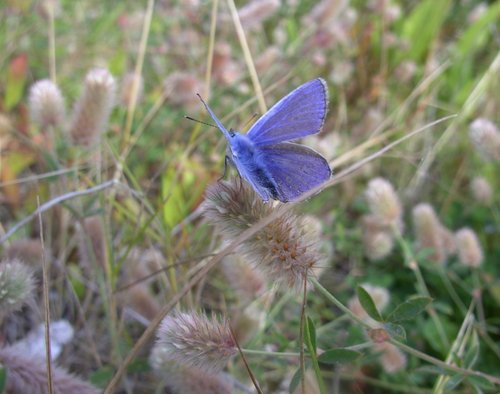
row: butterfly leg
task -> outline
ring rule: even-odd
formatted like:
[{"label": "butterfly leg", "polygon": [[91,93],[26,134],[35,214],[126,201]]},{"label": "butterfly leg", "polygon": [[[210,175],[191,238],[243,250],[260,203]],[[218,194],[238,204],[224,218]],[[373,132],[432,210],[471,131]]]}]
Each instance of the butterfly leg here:
[{"label": "butterfly leg", "polygon": [[227,171],[227,167],[228,167],[227,165],[229,160],[230,160],[228,156],[226,154],[224,162],[224,170],[223,174],[217,181],[219,182],[225,178]]}]

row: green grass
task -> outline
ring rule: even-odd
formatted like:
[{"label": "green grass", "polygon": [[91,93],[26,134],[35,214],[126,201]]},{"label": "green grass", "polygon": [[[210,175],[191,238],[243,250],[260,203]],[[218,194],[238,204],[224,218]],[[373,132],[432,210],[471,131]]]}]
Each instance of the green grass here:
[{"label": "green grass", "polygon": [[[239,27],[230,1],[201,1],[197,7],[163,1],[77,2],[61,0],[53,17],[41,10],[44,1],[7,2],[1,6],[0,57],[0,251],[6,260],[16,239],[41,239],[48,256],[48,278],[41,275],[42,262],[32,267],[40,282],[34,302],[0,322],[6,346],[26,336],[49,312],[52,320],[68,319],[76,333],[56,363],[110,392],[164,392],[172,366],[157,374],[148,360],[157,326],[171,310],[214,312],[235,321],[243,315],[257,323],[248,341],[240,344],[248,366],[264,393],[305,385],[301,371],[307,370],[308,380],[319,382],[314,392],[497,392],[500,381],[500,322],[497,315],[500,303],[498,160],[486,160],[469,139],[469,123],[480,117],[499,123],[500,56],[498,52],[500,4],[496,2],[429,0],[418,2],[391,1],[395,18],[372,5],[377,1],[353,1],[333,19],[321,25],[327,12],[308,20],[316,1],[287,2],[253,28]],[[220,131],[185,119],[185,115],[210,122],[195,93],[200,92],[228,128],[247,130],[254,113],[261,114],[286,93],[312,78],[323,77],[329,85],[329,110],[322,134],[304,141],[327,156],[335,174],[319,194],[276,210],[234,238],[223,238],[201,215],[206,188],[223,174],[225,147]],[[281,215],[290,210],[315,217],[322,225],[316,243],[325,256],[304,299],[301,293],[265,282],[265,291],[245,300],[224,274],[220,261],[230,262],[238,246]],[[73,144],[68,135],[74,105],[83,90],[85,74],[96,66],[106,67],[117,80],[117,102],[98,144],[90,149]],[[441,223],[453,232],[466,226],[475,230],[484,255],[482,266],[472,269],[463,265],[457,255],[448,256],[444,265],[432,263],[432,250],[418,247],[412,216],[413,206],[424,202],[432,204]],[[363,194],[370,180],[381,176],[392,184],[401,201],[403,230],[389,229],[396,245],[388,256],[372,262],[364,248],[363,216],[371,211]],[[47,78],[57,83],[65,99],[67,124],[43,129],[29,118],[29,88],[35,81]],[[393,373],[384,368],[381,348],[373,343],[379,334],[406,354],[406,365]],[[134,70],[143,76],[144,90],[132,104],[120,103],[123,77]],[[478,203],[469,189],[474,177],[484,177],[494,189],[490,204]],[[225,369],[233,381],[253,389],[240,354]],[[385,288],[391,297],[383,311],[358,286],[367,283]],[[348,306],[357,293],[366,312],[375,320],[360,319]],[[99,232],[85,234],[85,217],[99,217]],[[278,56],[263,68],[261,55],[274,47]],[[43,302],[42,282],[49,286],[50,310]],[[348,64],[352,67],[341,82],[332,77]],[[484,12],[472,19],[470,15],[482,3]],[[234,7],[241,9],[245,2],[237,1]],[[182,82],[172,82],[181,72]]]}]

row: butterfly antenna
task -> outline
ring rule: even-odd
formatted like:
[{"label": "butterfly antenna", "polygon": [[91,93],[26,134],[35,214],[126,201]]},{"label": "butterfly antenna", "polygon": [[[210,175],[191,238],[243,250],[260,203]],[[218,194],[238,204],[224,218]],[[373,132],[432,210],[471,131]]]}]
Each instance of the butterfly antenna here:
[{"label": "butterfly antenna", "polygon": [[184,116],[184,118],[185,118],[192,121],[206,125],[217,129],[217,126],[206,122],[201,121],[197,119],[193,118],[189,116]]},{"label": "butterfly antenna", "polygon": [[259,116],[259,114],[258,113],[254,113],[250,119],[244,124],[244,128],[246,128],[253,120]]}]

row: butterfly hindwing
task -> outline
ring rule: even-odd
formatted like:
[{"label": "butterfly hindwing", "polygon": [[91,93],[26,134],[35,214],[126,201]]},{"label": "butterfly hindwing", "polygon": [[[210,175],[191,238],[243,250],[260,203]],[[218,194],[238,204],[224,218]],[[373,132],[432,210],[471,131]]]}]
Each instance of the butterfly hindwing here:
[{"label": "butterfly hindwing", "polygon": [[259,156],[258,162],[262,163],[277,189],[278,199],[283,202],[292,201],[298,198],[304,193],[326,181],[331,175],[331,170],[328,163],[325,158],[311,148],[298,144],[285,142],[277,144],[264,146],[258,148]]},{"label": "butterfly hindwing", "polygon": [[294,140],[312,134],[318,133],[323,125],[327,109],[327,85],[323,79],[317,78],[300,86],[279,101],[252,126],[247,135],[257,147],[275,144],[282,142]]}]

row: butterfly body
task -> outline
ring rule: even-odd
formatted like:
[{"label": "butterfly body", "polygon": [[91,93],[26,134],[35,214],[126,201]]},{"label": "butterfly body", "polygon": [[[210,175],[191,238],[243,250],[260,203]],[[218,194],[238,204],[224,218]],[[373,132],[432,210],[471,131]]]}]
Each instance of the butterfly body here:
[{"label": "butterfly body", "polygon": [[241,176],[250,184],[266,203],[270,198],[284,202],[293,201],[309,190],[321,184],[331,176],[331,170],[326,160],[319,154],[312,149],[302,145],[290,142],[308,135],[318,133],[321,129],[326,115],[327,105],[327,91],[326,84],[323,80],[318,78],[302,85],[283,98],[276,104],[253,125],[247,134],[241,134],[225,128],[207,104],[202,101],[211,116],[228,141],[227,157],[236,168]]}]

